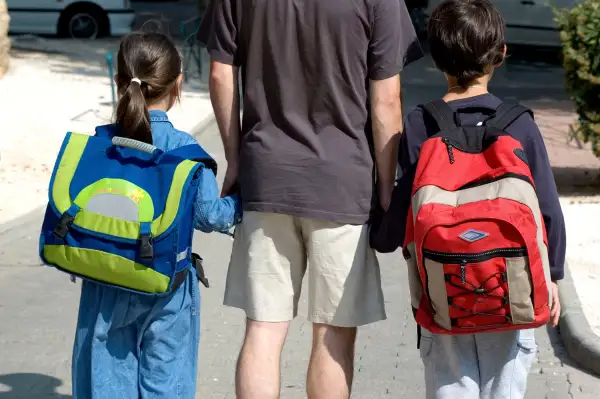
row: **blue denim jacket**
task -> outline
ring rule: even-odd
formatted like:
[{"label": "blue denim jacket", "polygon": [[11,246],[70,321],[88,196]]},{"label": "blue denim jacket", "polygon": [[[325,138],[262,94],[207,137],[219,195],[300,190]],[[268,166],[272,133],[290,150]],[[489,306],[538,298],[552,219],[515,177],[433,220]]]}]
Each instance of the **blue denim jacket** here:
[{"label": "blue denim jacket", "polygon": [[[216,177],[211,169],[203,167],[199,174],[199,183],[194,214],[194,228],[207,233],[215,231],[226,234],[233,225],[241,222],[242,209],[240,197],[236,194],[219,199],[219,191]],[[198,144],[196,140],[190,135],[174,128],[164,111],[150,110],[151,127],[154,145],[162,150],[167,151],[191,144]]]}]

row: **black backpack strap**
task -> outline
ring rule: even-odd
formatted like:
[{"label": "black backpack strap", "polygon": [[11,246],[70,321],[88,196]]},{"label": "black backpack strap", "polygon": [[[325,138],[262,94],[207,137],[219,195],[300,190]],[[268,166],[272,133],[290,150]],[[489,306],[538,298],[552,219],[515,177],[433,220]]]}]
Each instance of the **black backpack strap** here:
[{"label": "black backpack strap", "polygon": [[530,113],[533,118],[533,112],[528,108],[516,103],[503,103],[496,109],[495,115],[486,121],[486,126],[490,126],[498,129],[503,131],[517,119],[525,113]]},{"label": "black backpack strap", "polygon": [[458,127],[455,118],[455,113],[453,109],[442,99],[436,100],[421,106],[424,110],[427,113],[435,120],[440,130],[447,130],[452,129]]}]

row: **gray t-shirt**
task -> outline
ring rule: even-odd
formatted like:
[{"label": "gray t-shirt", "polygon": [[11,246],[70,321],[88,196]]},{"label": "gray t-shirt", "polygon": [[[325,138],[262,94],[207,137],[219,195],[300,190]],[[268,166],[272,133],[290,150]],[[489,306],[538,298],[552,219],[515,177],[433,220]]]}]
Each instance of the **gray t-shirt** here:
[{"label": "gray t-shirt", "polygon": [[280,213],[350,224],[362,224],[367,222],[375,196],[375,175],[368,98],[368,81],[386,79],[399,73],[405,65],[422,57],[422,51],[403,0],[212,0],[199,32],[199,39],[206,44],[212,59],[224,63],[242,66],[243,110],[239,182],[245,210]]}]

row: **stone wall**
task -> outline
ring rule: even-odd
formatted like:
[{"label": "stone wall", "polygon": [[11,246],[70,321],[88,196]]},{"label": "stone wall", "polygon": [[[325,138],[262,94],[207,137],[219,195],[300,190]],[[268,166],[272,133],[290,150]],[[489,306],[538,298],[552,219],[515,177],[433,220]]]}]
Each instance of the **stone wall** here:
[{"label": "stone wall", "polygon": [[8,69],[9,60],[9,56],[10,42],[7,35],[8,33],[9,22],[10,20],[7,9],[5,0],[0,0],[0,78],[5,74]]}]

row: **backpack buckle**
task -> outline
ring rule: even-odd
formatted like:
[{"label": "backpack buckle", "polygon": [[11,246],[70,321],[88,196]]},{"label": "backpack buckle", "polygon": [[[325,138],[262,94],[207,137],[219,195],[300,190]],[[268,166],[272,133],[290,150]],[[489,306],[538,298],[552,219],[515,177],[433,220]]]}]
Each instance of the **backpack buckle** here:
[{"label": "backpack buckle", "polygon": [[64,240],[74,221],[75,217],[70,215],[66,212],[62,214],[62,215],[53,231],[54,235],[62,240]]},{"label": "backpack buckle", "polygon": [[154,256],[152,237],[150,234],[142,234],[144,235],[140,235],[140,243],[141,241],[140,250],[140,255],[141,259],[146,260],[152,260]]},{"label": "backpack buckle", "polygon": [[201,258],[198,254],[192,253],[192,261],[193,265],[196,270],[198,279],[206,288],[209,288],[209,282],[205,275],[204,269],[203,266],[203,258]]}]

